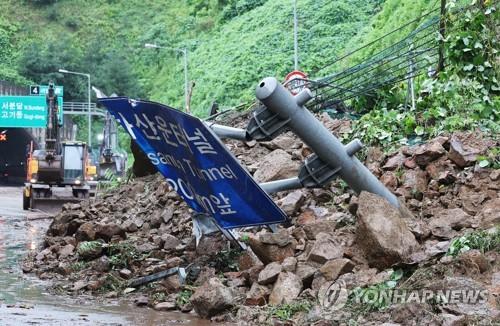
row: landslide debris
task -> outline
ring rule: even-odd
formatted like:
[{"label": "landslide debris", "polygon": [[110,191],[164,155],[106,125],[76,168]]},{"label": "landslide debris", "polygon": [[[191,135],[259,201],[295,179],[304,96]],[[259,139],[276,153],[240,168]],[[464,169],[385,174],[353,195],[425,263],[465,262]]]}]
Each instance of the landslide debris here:
[{"label": "landslide debris", "polygon": [[[365,162],[370,169],[389,188],[397,194],[405,206],[398,210],[376,195],[364,192],[357,196],[339,180],[322,189],[302,189],[276,194],[274,199],[290,217],[290,226],[280,226],[276,234],[264,228],[246,228],[240,237],[250,248],[243,253],[219,234],[202,237],[198,245],[192,233],[191,210],[158,174],[135,179],[86,202],[64,205],[62,212],[55,217],[45,237],[42,249],[24,262],[23,271],[54,281],[55,289],[76,295],[88,293],[109,298],[123,297],[158,310],[194,311],[202,317],[218,321],[224,320],[257,325],[285,320],[296,325],[335,323],[379,324],[385,322],[402,325],[453,322],[499,322],[500,275],[499,260],[500,182],[498,169],[479,166],[478,160],[500,144],[479,131],[441,136],[419,145],[402,148],[386,156],[380,148],[368,148]],[[289,132],[272,141],[261,143],[228,141],[226,145],[252,174],[265,181],[288,177],[312,151]],[[395,288],[436,290],[476,288],[486,290],[488,299],[476,304],[445,304],[433,301],[390,305],[353,302],[353,293],[366,290]],[[324,294],[334,283],[352,292],[346,306],[337,311],[325,304]],[[133,288],[129,286],[131,280],[180,266],[188,269],[184,285],[176,274]],[[320,119],[338,136],[349,135],[349,121],[335,120],[323,114]]]}]

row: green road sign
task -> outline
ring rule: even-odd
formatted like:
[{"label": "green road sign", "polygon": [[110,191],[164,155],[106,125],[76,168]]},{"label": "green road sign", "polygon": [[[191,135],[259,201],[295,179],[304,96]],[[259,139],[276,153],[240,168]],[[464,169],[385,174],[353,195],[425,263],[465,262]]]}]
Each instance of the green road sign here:
[{"label": "green road sign", "polygon": [[[30,85],[30,95],[46,95],[48,91],[48,85]],[[64,87],[62,86],[54,86],[55,90],[55,94],[62,97],[64,94]]]},{"label": "green road sign", "polygon": [[[0,96],[0,127],[39,128],[46,128],[47,108],[45,97],[41,96]],[[59,121],[62,125],[63,119],[62,110],[63,104],[62,97],[58,97],[59,115]]]}]

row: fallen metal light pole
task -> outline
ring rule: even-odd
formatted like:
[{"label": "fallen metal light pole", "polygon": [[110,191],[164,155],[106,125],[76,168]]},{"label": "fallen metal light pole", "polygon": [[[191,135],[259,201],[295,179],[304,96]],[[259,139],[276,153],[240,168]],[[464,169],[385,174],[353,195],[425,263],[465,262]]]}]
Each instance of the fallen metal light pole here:
[{"label": "fallen metal light pole", "polygon": [[[273,77],[269,77],[262,80],[257,87],[256,96],[268,109],[278,116],[280,120],[286,121],[286,126],[296,134],[313,150],[316,155],[315,159],[320,167],[323,162],[332,169],[330,175],[325,179],[330,179],[333,174],[337,175],[347,183],[355,192],[367,191],[385,197],[394,207],[399,207],[399,203],[395,195],[388,190],[353,154],[361,149],[360,140],[355,140],[345,146],[304,106],[313,96],[309,89],[304,89],[298,95],[294,96]],[[314,167],[308,171],[314,173]]]}]

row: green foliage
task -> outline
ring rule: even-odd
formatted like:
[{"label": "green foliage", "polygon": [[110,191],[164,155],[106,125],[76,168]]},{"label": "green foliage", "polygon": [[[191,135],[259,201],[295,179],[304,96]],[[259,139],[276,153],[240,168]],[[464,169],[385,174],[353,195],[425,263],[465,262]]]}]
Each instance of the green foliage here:
[{"label": "green foliage", "polygon": [[477,249],[484,253],[485,252],[492,250],[500,251],[500,227],[496,227],[494,231],[485,231],[483,230],[470,233],[455,239],[452,241],[448,250],[447,255],[455,257],[461,253],[465,252],[472,249]]},{"label": "green foliage", "polygon": [[[494,7],[483,8],[477,5],[468,8],[464,14],[449,14],[447,21],[448,34],[444,40],[447,62],[446,69],[436,78],[421,77],[414,80],[418,91],[417,106],[414,110],[403,107],[403,99],[407,91],[404,82],[387,90],[380,90],[369,113],[354,124],[354,134],[369,144],[381,144],[390,150],[397,144],[407,144],[410,139],[420,139],[434,136],[446,132],[479,128],[494,134],[500,133],[500,93],[498,52],[499,48],[495,22],[500,18]],[[356,102],[357,108],[361,110],[366,103]]]},{"label": "green foliage", "polygon": [[103,248],[103,243],[99,241],[86,241],[84,242],[80,242],[77,248],[77,252],[80,256],[84,257],[88,256],[88,253],[93,252],[94,252]]},{"label": "green foliage", "polygon": [[89,265],[89,263],[84,261],[79,261],[72,263],[70,266],[71,270],[76,272],[87,268]]},{"label": "green foliage", "polygon": [[308,312],[312,307],[312,303],[303,299],[302,301],[297,301],[287,304],[281,304],[277,306],[270,306],[269,311],[269,315],[284,321],[289,320],[298,312]]},{"label": "green foliage", "polygon": [[238,264],[238,260],[242,253],[241,249],[230,249],[226,250],[218,251],[210,265],[218,271],[223,272],[238,271],[239,266]]},{"label": "green foliage", "polygon": [[[364,288],[358,287],[353,290],[349,295],[348,300],[348,304],[352,305],[355,304],[360,304],[362,310],[373,311],[378,311],[386,309],[390,303],[390,299],[386,296],[381,294],[391,290],[397,286],[398,282],[403,276],[403,270],[394,270],[391,274],[389,280],[384,282],[369,286]],[[360,298],[362,302],[354,302],[356,298]]]},{"label": "green foliage", "polygon": [[193,295],[194,291],[191,289],[184,289],[177,294],[176,302],[179,307],[184,305],[190,302],[191,296]]},{"label": "green foliage", "polygon": [[110,257],[110,262],[113,268],[126,268],[130,266],[133,262],[144,258],[138,251],[135,246],[131,243],[126,241],[116,243],[112,243],[107,249],[108,256]]}]

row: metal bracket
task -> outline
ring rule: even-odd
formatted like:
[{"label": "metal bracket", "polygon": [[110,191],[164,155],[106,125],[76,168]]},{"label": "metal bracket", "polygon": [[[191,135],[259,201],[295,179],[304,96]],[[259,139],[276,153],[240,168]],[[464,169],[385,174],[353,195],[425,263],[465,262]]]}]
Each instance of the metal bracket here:
[{"label": "metal bracket", "polygon": [[321,160],[315,153],[307,157],[304,163],[299,172],[299,178],[302,185],[307,188],[316,188],[321,187],[328,183],[335,178],[337,174],[341,169],[341,167],[333,168]]},{"label": "metal bracket", "polygon": [[257,141],[270,141],[283,132],[287,129],[287,125],[291,118],[283,120],[285,119],[280,118],[278,114],[274,113],[265,106],[261,106],[252,112],[252,116],[247,127],[247,134],[253,139]]}]

